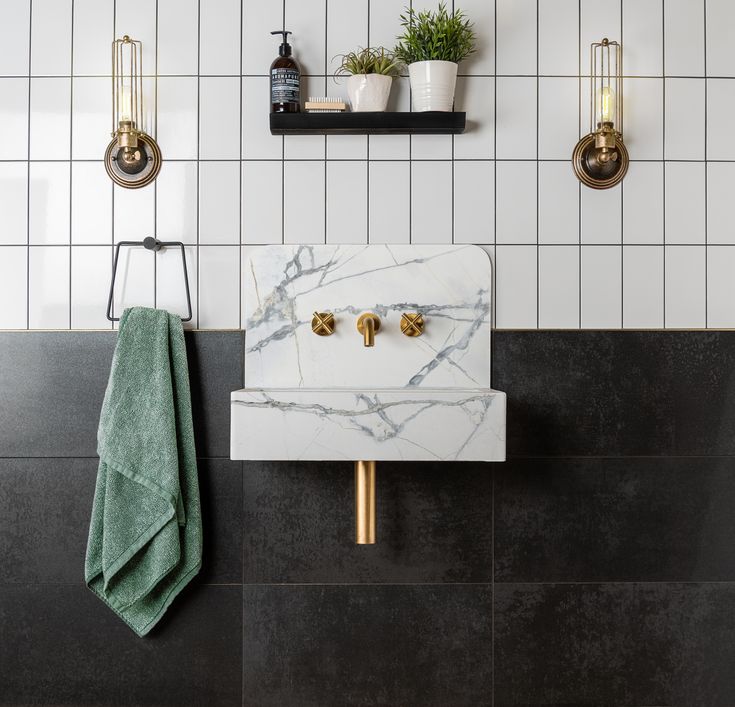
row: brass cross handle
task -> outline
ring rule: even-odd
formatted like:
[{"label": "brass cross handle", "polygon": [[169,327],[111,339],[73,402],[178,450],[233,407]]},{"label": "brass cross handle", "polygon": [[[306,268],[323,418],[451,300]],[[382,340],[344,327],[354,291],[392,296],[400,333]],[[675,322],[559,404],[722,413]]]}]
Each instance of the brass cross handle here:
[{"label": "brass cross handle", "polygon": [[410,337],[414,337],[421,336],[424,330],[424,321],[423,316],[419,313],[402,313],[400,326],[403,334]]},{"label": "brass cross handle", "polygon": [[335,324],[334,315],[330,312],[314,312],[313,318],[311,323],[313,332],[320,336],[328,336],[334,333]]}]

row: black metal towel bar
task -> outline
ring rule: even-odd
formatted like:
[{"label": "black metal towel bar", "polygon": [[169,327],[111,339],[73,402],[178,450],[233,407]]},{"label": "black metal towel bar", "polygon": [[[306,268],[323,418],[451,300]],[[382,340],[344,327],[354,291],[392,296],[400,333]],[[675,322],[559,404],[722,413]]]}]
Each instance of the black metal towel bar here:
[{"label": "black metal towel bar", "polygon": [[122,241],[117,244],[114,257],[111,286],[108,299],[107,314],[108,321],[119,321],[120,317],[113,317],[112,312],[115,282],[120,250],[121,246],[141,246],[155,253],[163,248],[170,247],[175,247],[180,248],[188,310],[188,316],[180,318],[185,322],[192,320],[192,309],[187,266],[186,261],[184,244],[181,242],[164,242],[152,237],[148,237],[141,241]]}]

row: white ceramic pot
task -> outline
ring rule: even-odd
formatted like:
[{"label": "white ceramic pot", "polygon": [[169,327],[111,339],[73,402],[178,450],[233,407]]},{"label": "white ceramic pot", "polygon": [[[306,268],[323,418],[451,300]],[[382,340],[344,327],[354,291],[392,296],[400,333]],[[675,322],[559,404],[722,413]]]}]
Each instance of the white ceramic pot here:
[{"label": "white ceramic pot", "polygon": [[357,112],[376,112],[385,111],[387,104],[392,82],[392,77],[379,74],[358,74],[347,77],[347,89],[352,111]]},{"label": "white ceramic pot", "polygon": [[451,112],[453,105],[458,65],[453,62],[436,60],[411,63],[408,67],[412,97],[413,110],[418,112],[431,111]]}]

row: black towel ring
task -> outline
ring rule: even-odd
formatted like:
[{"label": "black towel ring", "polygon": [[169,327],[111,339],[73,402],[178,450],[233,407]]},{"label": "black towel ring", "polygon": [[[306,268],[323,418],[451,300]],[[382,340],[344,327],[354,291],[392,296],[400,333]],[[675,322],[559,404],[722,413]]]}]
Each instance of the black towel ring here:
[{"label": "black towel ring", "polygon": [[156,252],[166,247],[175,247],[180,248],[183,270],[188,310],[188,316],[181,318],[182,322],[189,322],[192,318],[192,309],[187,266],[186,261],[184,244],[181,242],[162,242],[155,238],[151,237],[147,237],[142,241],[122,241],[117,244],[114,257],[111,286],[108,299],[107,314],[107,319],[112,322],[119,321],[120,317],[112,317],[112,311],[116,273],[117,269],[120,250],[121,246],[142,246],[147,249]]}]

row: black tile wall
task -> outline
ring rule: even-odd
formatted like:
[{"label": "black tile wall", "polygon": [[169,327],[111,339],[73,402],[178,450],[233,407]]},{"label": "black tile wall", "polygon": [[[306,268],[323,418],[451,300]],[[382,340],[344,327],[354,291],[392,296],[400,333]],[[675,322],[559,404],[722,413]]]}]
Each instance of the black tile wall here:
[{"label": "black tile wall", "polygon": [[76,583],[83,581],[85,552],[98,463],[96,459],[30,458],[5,459],[0,459],[0,562],[3,583]]},{"label": "black tile wall", "polygon": [[101,408],[115,344],[115,333],[64,333],[35,332],[26,334],[0,333],[0,447],[0,457],[52,456],[57,457],[83,457],[96,455],[96,422]]},{"label": "black tile wall", "polygon": [[244,334],[240,332],[188,332],[186,337],[190,374],[190,382],[195,425],[196,450],[200,457],[229,457],[230,439],[230,393],[243,387],[244,365]]},{"label": "black tile wall", "polygon": [[500,332],[494,337],[493,386],[508,393],[508,456],[596,455],[601,456],[735,454],[735,332],[612,332],[606,331],[572,332]]},{"label": "black tile wall", "polygon": [[140,639],[83,585],[0,585],[0,617],[3,639],[0,643],[0,703],[7,705],[39,704],[56,705],[164,706],[199,705],[237,705],[241,701],[242,625],[242,586],[190,585],[179,595],[162,620],[145,639]]},{"label": "black tile wall", "polygon": [[244,467],[245,581],[255,583],[310,582],[371,582],[390,583],[451,582],[492,582],[492,470],[488,464],[455,464],[448,478],[445,464],[381,463],[378,468],[377,497],[377,545],[357,546],[354,542],[354,471],[352,463],[245,462]]},{"label": "black tile wall", "polygon": [[83,586],[83,562],[96,470],[96,426],[115,340],[114,333],[0,333],[0,704],[119,705],[499,705],[735,705],[735,463],[735,332],[497,332],[494,337],[493,385],[508,394],[509,461],[504,464],[380,464],[378,472],[378,545],[354,546],[352,465],[229,462],[229,392],[241,386],[243,335],[239,332],[188,332],[187,338],[205,531],[204,568],[149,637],[140,640]]},{"label": "black tile wall", "polygon": [[246,586],[243,595],[245,704],[254,706],[311,705],[318,707],[355,705],[452,706],[492,704],[492,588],[487,585],[350,585],[332,586],[276,585]]},{"label": "black tile wall", "polygon": [[735,584],[632,584],[496,585],[495,610],[495,705],[630,705],[731,706],[735,689]]},{"label": "black tile wall", "polygon": [[495,580],[503,582],[653,581],[735,581],[735,458],[672,457],[597,459],[593,458],[512,460],[495,472]]}]

